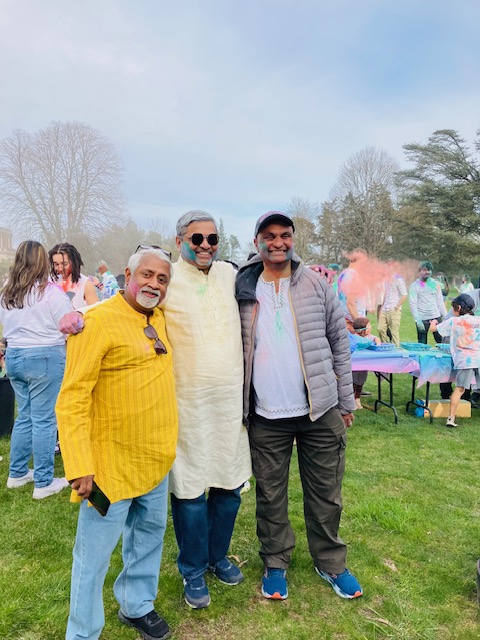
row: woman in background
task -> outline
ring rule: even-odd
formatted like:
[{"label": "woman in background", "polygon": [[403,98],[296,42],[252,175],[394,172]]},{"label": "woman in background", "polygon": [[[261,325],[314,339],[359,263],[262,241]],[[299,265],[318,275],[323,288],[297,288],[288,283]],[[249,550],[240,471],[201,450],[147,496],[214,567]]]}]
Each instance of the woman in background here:
[{"label": "woman in background", "polygon": [[[59,492],[69,484],[65,478],[54,478],[54,450],[56,439],[55,403],[62,382],[65,364],[65,339],[58,329],[60,317],[73,310],[68,298],[57,285],[49,282],[49,262],[46,250],[37,241],[25,241],[19,245],[6,283],[0,295],[0,322],[3,326],[3,337],[7,340],[6,361],[6,370],[16,396],[18,412],[11,437],[10,464],[7,488],[14,489],[34,481],[33,499],[42,499]],[[33,453],[34,470],[29,469],[28,464]]]},{"label": "woman in background", "polygon": [[98,296],[94,285],[87,276],[81,274],[81,269],[83,262],[80,254],[74,246],[68,243],[62,243],[52,248],[49,253],[51,264],[51,273],[52,281],[56,282],[60,285],[71,300],[74,308],[75,309],[98,302]]}]

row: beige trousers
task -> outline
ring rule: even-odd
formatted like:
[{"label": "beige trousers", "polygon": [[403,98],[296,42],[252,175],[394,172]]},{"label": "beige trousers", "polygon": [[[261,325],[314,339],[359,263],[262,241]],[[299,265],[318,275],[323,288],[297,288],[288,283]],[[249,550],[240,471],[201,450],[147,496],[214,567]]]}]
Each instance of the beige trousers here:
[{"label": "beige trousers", "polygon": [[[377,328],[381,342],[387,342],[391,341],[393,343],[398,347],[400,346],[400,326],[402,311],[401,307],[400,309],[388,311],[381,310],[378,320]],[[389,328],[392,337],[390,341],[388,337],[387,332]]]}]

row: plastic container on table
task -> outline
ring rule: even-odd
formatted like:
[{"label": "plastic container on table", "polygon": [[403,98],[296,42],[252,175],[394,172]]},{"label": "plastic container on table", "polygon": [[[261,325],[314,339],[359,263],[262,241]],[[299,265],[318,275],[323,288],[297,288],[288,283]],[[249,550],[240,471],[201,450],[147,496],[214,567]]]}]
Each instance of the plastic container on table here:
[{"label": "plastic container on table", "polygon": [[397,346],[393,343],[385,343],[377,344],[373,343],[367,348],[374,351],[388,351],[392,350]]},{"label": "plastic container on table", "polygon": [[430,345],[421,343],[403,342],[401,342],[400,345],[403,348],[410,351],[426,351],[431,349]]}]

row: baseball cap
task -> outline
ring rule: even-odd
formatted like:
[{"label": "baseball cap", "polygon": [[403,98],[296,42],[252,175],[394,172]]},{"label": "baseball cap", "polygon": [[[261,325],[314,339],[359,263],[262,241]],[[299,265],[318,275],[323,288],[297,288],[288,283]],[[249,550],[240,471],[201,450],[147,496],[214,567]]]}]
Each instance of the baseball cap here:
[{"label": "baseball cap", "polygon": [[286,226],[291,226],[295,231],[294,226],[292,219],[289,216],[282,212],[278,211],[269,211],[261,216],[257,221],[255,228],[254,237],[256,237],[261,230],[270,224],[277,222]]},{"label": "baseball cap", "polygon": [[475,303],[472,297],[467,294],[463,293],[452,300],[452,304],[456,304],[468,310],[472,311],[475,307]]}]

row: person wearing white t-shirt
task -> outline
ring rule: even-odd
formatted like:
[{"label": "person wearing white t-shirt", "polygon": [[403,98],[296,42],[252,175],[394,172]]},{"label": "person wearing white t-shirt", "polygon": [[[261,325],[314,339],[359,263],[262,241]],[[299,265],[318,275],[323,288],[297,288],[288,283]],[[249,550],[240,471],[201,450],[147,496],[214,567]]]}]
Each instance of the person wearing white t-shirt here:
[{"label": "person wearing white t-shirt", "polygon": [[[59,319],[73,308],[66,294],[56,285],[48,281],[49,267],[47,252],[41,244],[35,241],[25,241],[19,245],[7,282],[2,290],[0,298],[0,322],[3,326],[3,337],[7,340],[6,370],[17,399],[18,413],[12,432],[9,475],[6,488],[13,489],[34,481],[33,499],[42,499],[59,492],[69,484],[65,478],[54,478],[54,452],[57,428],[55,414],[55,403],[62,382],[65,364],[65,338],[58,329]],[[34,469],[29,469],[28,464],[33,453]]]},{"label": "person wearing white t-shirt", "polygon": [[430,330],[439,332],[443,337],[450,337],[450,347],[455,375],[456,386],[450,397],[450,407],[449,416],[446,423],[446,427],[458,427],[455,421],[456,411],[461,397],[465,390],[470,389],[474,382],[479,380],[480,362],[480,317],[474,315],[475,302],[470,295],[463,293],[456,297],[452,302],[452,316],[440,323],[435,320],[431,321]]}]

